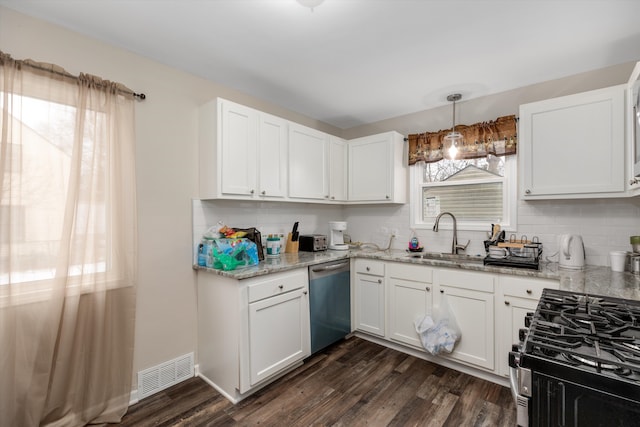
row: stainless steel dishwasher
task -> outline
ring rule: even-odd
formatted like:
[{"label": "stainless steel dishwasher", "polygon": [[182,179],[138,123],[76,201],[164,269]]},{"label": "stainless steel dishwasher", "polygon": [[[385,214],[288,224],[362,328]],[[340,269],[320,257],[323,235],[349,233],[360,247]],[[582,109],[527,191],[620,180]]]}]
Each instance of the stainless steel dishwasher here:
[{"label": "stainless steel dishwasher", "polygon": [[349,260],[340,260],[309,266],[310,325],[311,331],[311,350],[312,354],[342,339],[351,332],[350,273]]}]

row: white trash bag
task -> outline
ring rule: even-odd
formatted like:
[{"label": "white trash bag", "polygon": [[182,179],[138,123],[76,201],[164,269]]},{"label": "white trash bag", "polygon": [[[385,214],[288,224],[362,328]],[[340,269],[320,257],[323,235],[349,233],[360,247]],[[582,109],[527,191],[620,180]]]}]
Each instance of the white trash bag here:
[{"label": "white trash bag", "polygon": [[456,343],[460,338],[461,334],[450,307],[445,296],[441,299],[440,308],[434,310],[433,317],[426,315],[417,317],[414,322],[416,331],[420,337],[421,342],[423,346],[430,354],[435,355],[445,352],[451,353]]}]

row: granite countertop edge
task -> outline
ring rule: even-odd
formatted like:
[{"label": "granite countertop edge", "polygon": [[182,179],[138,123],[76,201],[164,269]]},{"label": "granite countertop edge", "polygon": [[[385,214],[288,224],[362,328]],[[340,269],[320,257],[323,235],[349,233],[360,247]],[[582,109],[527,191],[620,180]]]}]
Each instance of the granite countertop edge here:
[{"label": "granite countertop edge", "polygon": [[308,252],[286,253],[274,258],[267,258],[258,265],[231,271],[226,271],[197,266],[192,267],[197,270],[239,280],[292,270],[331,261],[354,258],[363,258],[448,268],[513,275],[514,276],[555,280],[559,281],[561,290],[598,295],[614,296],[620,298],[640,300],[640,276],[627,272],[613,272],[608,266],[600,266],[588,265],[583,269],[577,270],[566,270],[558,268],[558,264],[553,262],[541,262],[539,270],[485,265],[477,260],[469,262],[459,260],[421,259],[412,258],[406,251],[399,250],[381,251],[353,250],[342,251],[329,250],[320,252]]}]

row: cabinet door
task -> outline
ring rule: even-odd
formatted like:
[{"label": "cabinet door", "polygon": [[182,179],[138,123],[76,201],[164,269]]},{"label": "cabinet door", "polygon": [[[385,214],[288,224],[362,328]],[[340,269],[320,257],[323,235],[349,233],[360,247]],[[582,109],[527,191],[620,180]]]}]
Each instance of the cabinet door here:
[{"label": "cabinet door", "polygon": [[416,318],[431,314],[432,302],[432,285],[428,283],[407,280],[399,278],[391,277],[389,279],[389,338],[402,343],[411,345],[418,348],[422,348],[422,344],[415,328],[414,322]]},{"label": "cabinet door", "polygon": [[489,370],[493,370],[495,365],[494,358],[495,341],[494,328],[494,276],[490,274],[446,269],[442,269],[438,275],[438,290],[436,294],[434,304],[440,307],[445,297],[461,332],[460,339],[456,344],[452,353],[446,357]]},{"label": "cabinet door", "polygon": [[356,320],[356,328],[362,331],[383,337],[385,336],[385,317],[384,304],[385,298],[383,277],[357,273],[356,278],[355,298],[356,300],[355,314]]},{"label": "cabinet door", "polygon": [[256,110],[235,103],[224,101],[221,106],[221,158],[216,160],[219,168],[221,168],[221,190],[223,194],[234,195],[253,196],[256,191],[256,174],[257,164],[256,160],[257,138],[257,120],[258,114]]},{"label": "cabinet door", "polygon": [[348,145],[349,172],[348,187],[348,197],[350,201],[390,201],[393,196],[393,158],[392,141],[388,133],[351,140]]},{"label": "cabinet door", "polygon": [[494,370],[494,307],[493,294],[472,290],[440,285],[439,290],[440,296],[438,306],[445,296],[461,332],[460,339],[457,343],[452,353],[447,357],[490,370]]},{"label": "cabinet door", "polygon": [[520,197],[524,199],[605,197],[620,195],[625,189],[625,144],[624,85],[612,87],[528,104],[520,105],[519,150],[521,177]]},{"label": "cabinet door", "polygon": [[330,180],[330,201],[343,201],[347,200],[347,149],[346,140],[332,136],[330,138],[330,172],[329,176]]},{"label": "cabinet door", "polygon": [[322,132],[296,124],[290,123],[289,130],[289,197],[295,198],[318,199],[325,200],[329,198],[329,136]]},{"label": "cabinet door", "polygon": [[496,331],[498,335],[497,358],[497,373],[504,376],[509,376],[508,355],[512,345],[519,342],[518,331],[525,327],[524,318],[528,312],[534,312],[544,288],[558,289],[559,285],[558,281],[502,276],[499,279],[499,290],[496,294]]},{"label": "cabinet door", "polygon": [[250,385],[252,386],[310,355],[309,303],[307,287],[249,304],[249,355]]},{"label": "cabinet door", "polygon": [[287,189],[287,173],[288,125],[286,120],[267,114],[261,113],[259,124],[259,138],[258,142],[259,154],[259,187],[258,196],[262,198],[282,198],[286,197]]}]

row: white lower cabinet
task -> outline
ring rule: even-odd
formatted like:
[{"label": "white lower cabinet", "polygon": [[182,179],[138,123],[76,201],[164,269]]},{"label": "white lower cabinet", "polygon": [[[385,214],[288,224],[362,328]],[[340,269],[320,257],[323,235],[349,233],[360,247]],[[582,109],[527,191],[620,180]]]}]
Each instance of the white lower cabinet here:
[{"label": "white lower cabinet", "polygon": [[492,274],[447,269],[443,269],[438,272],[437,292],[434,303],[439,307],[446,300],[449,306],[461,333],[460,337],[452,353],[443,357],[458,361],[488,370],[494,370],[494,278]]},{"label": "white lower cabinet", "polygon": [[[357,329],[409,347],[424,350],[414,325],[416,317],[435,314],[446,299],[461,333],[452,353],[437,356],[503,377],[509,376],[508,354],[513,344],[518,342],[518,330],[523,327],[526,314],[535,310],[544,288],[558,289],[560,284],[557,280],[480,272],[399,262],[387,262],[355,259]],[[380,302],[380,298],[386,298],[386,310]]]},{"label": "white lower cabinet", "polygon": [[524,320],[527,313],[535,311],[544,288],[559,289],[559,281],[531,278],[522,278],[503,275],[499,277],[496,295],[496,332],[498,336],[497,344],[497,373],[503,376],[509,376],[508,354],[513,344],[519,341],[518,333],[520,329],[525,327]]},{"label": "white lower cabinet", "polygon": [[383,337],[385,336],[385,289],[384,272],[385,264],[381,261],[375,261],[364,259],[355,259],[355,328],[364,332]]},{"label": "white lower cabinet", "polygon": [[309,324],[308,293],[305,287],[249,304],[249,350],[250,382],[249,386],[253,386],[265,379],[309,355]]},{"label": "white lower cabinet", "polygon": [[389,298],[389,339],[418,348],[422,348],[422,344],[414,326],[414,322],[416,318],[431,314],[432,308],[432,276],[433,271],[430,267],[407,264],[393,263],[387,266]]},{"label": "white lower cabinet", "polygon": [[279,375],[301,363],[304,358],[310,355],[310,343],[308,281],[307,267],[243,280],[236,280],[205,272],[198,273],[198,359],[200,376],[233,402],[237,402]]}]

